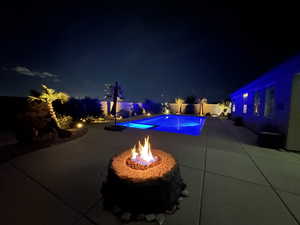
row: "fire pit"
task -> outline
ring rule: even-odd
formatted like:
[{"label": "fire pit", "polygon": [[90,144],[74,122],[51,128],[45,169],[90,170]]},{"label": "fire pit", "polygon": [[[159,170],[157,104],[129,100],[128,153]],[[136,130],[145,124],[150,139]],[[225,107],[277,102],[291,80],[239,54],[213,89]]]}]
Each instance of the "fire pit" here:
[{"label": "fire pit", "polygon": [[182,180],[178,163],[176,161],[171,154],[157,149],[151,149],[149,139],[149,137],[146,137],[143,144],[139,142],[137,147],[135,146],[130,150],[125,151],[111,159],[109,165],[107,178],[106,182],[103,183],[102,190],[105,208],[109,209],[118,208],[123,212],[129,212],[133,215],[156,213],[172,212],[178,203],[178,199],[182,196],[182,192],[185,188],[185,185]]}]

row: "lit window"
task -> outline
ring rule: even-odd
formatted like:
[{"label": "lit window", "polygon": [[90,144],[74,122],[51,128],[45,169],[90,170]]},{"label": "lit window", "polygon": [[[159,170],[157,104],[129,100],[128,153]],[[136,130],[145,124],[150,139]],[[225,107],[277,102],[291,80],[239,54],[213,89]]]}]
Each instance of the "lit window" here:
[{"label": "lit window", "polygon": [[254,115],[258,115],[257,116],[259,115],[260,107],[260,93],[258,92],[256,92],[254,96]]},{"label": "lit window", "polygon": [[244,93],[243,96],[243,113],[246,114],[247,112],[247,103],[248,93]]},{"label": "lit window", "polygon": [[232,112],[235,112],[236,108],[235,104],[233,104],[232,107]]},{"label": "lit window", "polygon": [[247,112],[247,104],[244,104],[243,107],[243,113],[246,114]]},{"label": "lit window", "polygon": [[271,88],[267,88],[265,94],[265,101],[264,116],[267,117],[272,117],[274,113],[275,99],[275,94],[274,87],[269,87]]}]

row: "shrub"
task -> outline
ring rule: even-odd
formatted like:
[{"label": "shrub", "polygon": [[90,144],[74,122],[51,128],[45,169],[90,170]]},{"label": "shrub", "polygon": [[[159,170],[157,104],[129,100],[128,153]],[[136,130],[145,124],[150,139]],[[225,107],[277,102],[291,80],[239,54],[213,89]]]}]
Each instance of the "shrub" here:
[{"label": "shrub", "polygon": [[72,127],[73,119],[71,116],[59,115],[58,114],[57,118],[59,122],[61,128],[64,129],[68,129]]},{"label": "shrub", "polygon": [[136,115],[142,115],[143,113],[143,108],[139,106],[141,105],[135,103],[133,106],[133,114]]},{"label": "shrub", "polygon": [[160,103],[156,103],[148,99],[146,99],[143,103],[143,107],[147,113],[156,114],[160,114],[162,111],[162,107]]},{"label": "shrub", "polygon": [[56,131],[57,127],[55,121],[51,117],[47,104],[43,103],[34,102],[27,105],[27,111],[17,116],[16,135],[16,139],[21,142],[25,143],[29,143],[34,141],[38,141],[42,139],[50,139],[55,138],[57,132]]},{"label": "shrub", "polygon": [[130,112],[127,110],[122,109],[117,113],[121,116],[123,117],[121,118],[126,118],[130,117]]},{"label": "shrub", "polygon": [[105,122],[105,118],[101,117],[95,117],[89,116],[85,118],[87,123],[100,123]]},{"label": "shrub", "polygon": [[194,104],[196,103],[196,97],[194,96],[187,96],[185,100],[185,102],[187,105],[185,109],[185,112],[183,113],[188,114],[194,114],[195,112]]},{"label": "shrub", "polygon": [[196,97],[194,96],[187,96],[185,100],[185,103],[188,104],[195,104],[196,102]]},{"label": "shrub", "polygon": [[58,113],[62,115],[67,115],[71,116],[74,120],[78,120],[82,118],[85,118],[89,116],[95,117],[99,117],[103,115],[103,111],[101,109],[101,104],[99,100],[98,99],[94,99],[87,97],[83,98],[85,99],[79,99],[71,98],[68,102],[64,104],[60,104],[59,102],[54,102],[54,107],[57,112]]},{"label": "shrub", "polygon": [[194,104],[188,104],[185,109],[185,114],[194,114],[195,112]]}]

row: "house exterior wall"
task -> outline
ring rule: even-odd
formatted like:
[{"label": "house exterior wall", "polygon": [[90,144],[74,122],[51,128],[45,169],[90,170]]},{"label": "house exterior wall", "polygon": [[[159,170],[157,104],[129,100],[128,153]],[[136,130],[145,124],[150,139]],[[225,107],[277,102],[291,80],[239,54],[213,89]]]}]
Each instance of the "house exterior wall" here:
[{"label": "house exterior wall", "polygon": [[300,126],[300,100],[299,102],[300,96],[300,76],[299,74],[294,77],[292,85],[292,94],[291,98],[290,115],[288,130],[287,143],[287,149],[294,150],[299,150],[300,148],[300,136],[299,132]]},{"label": "house exterior wall", "polygon": [[[274,127],[287,136],[288,136],[289,124],[289,120],[295,120],[290,115],[291,104],[292,88],[293,79],[295,75],[300,72],[300,55],[281,65],[267,73],[258,79],[245,86],[231,94],[232,103],[236,110],[232,112],[233,117],[242,117],[245,125],[257,132],[268,126]],[[266,90],[270,90],[272,87],[274,91],[274,102],[273,113],[270,117],[265,115],[267,97]],[[255,93],[259,93],[260,99],[260,106],[257,115],[254,111],[254,103]],[[243,113],[243,105],[247,104],[247,112]],[[245,101],[245,97],[244,96],[247,94],[248,96]]]}]

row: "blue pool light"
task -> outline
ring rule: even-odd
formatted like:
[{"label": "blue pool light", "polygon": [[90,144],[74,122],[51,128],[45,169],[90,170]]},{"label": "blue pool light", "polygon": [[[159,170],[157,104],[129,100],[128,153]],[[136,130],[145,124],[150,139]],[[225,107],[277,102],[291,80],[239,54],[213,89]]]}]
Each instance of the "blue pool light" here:
[{"label": "blue pool light", "polygon": [[133,128],[144,129],[148,129],[154,127],[154,125],[142,124],[129,122],[124,125],[123,123],[119,123],[119,125],[120,125]]}]

